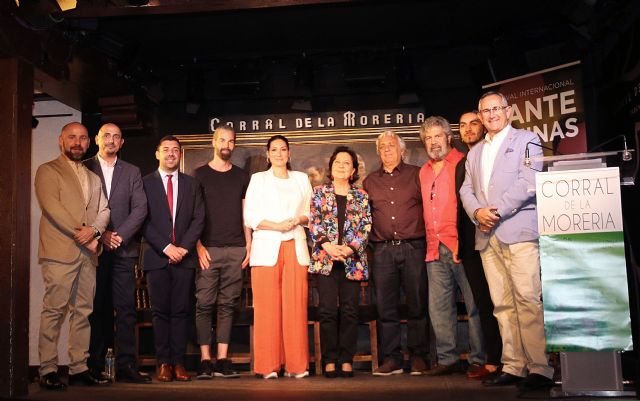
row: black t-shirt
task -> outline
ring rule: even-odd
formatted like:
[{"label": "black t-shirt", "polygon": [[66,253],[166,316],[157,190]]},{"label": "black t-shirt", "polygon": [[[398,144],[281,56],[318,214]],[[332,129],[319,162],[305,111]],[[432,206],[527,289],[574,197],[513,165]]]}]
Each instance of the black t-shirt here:
[{"label": "black t-shirt", "polygon": [[203,245],[211,247],[236,246],[246,246],[246,241],[244,235],[242,201],[245,197],[250,177],[244,170],[234,165],[229,171],[223,172],[214,171],[207,163],[195,170],[194,176],[202,187],[206,210],[205,228],[202,233],[201,238]]}]

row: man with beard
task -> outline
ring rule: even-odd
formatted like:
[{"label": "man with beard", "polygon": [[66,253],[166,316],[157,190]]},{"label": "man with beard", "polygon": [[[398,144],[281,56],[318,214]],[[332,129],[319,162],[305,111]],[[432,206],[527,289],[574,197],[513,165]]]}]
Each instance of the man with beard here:
[{"label": "man with beard", "polygon": [[147,200],[144,192],[140,170],[135,166],[120,159],[117,154],[125,142],[118,126],[108,123],[100,128],[95,138],[99,151],[95,157],[85,160],[85,165],[101,179],[111,213],[109,225],[99,240],[103,243],[105,251],[99,258],[93,312],[90,317],[91,333],[89,365],[95,375],[102,371],[105,355],[108,347],[113,347],[114,308],[115,306],[116,372],[116,380],[133,383],[151,383],[150,376],[139,374],[136,364],[135,324],[137,320],[135,298],[135,288],[136,282],[134,267],[139,254],[138,235],[147,213]]},{"label": "man with beard", "polygon": [[468,327],[470,350],[468,361],[472,364],[480,364],[484,362],[484,355],[479,317],[461,259],[458,213],[458,187],[462,184],[464,176],[464,154],[451,147],[452,132],[448,121],[441,116],[426,118],[420,129],[420,138],[424,145],[430,160],[420,169],[420,176],[427,244],[427,251],[426,255],[428,282],[429,313],[436,338],[437,365],[427,372],[427,375],[436,376],[446,375],[462,371],[456,350],[457,342],[457,322],[456,291],[459,286],[464,298],[468,316]]},{"label": "man with beard", "polygon": [[478,117],[478,113],[474,110],[462,114],[459,119],[459,127],[460,137],[462,141],[467,147],[465,154],[478,142],[483,139],[485,132],[484,127]]},{"label": "man with beard", "polygon": [[89,316],[92,310],[96,276],[96,267],[100,248],[98,240],[107,227],[110,214],[100,179],[82,164],[82,159],[89,146],[89,137],[86,129],[81,123],[73,122],[63,127],[58,141],[62,154],[56,159],[41,165],[36,172],[35,183],[36,195],[42,210],[39,231],[39,261],[42,265],[42,273],[45,290],[43,299],[39,334],[40,386],[49,390],[66,390],[66,385],[60,379],[57,373],[58,355],[57,351],[60,328],[67,313],[69,314],[69,385],[101,385],[109,382],[105,379],[93,376],[87,366],[90,331]]},{"label": "man with beard", "polygon": [[[497,320],[493,314],[494,308],[490,295],[479,252],[475,248],[475,225],[464,211],[461,201],[458,205],[459,231],[461,248],[460,252],[464,255],[464,268],[478,311],[481,324],[486,354],[486,364],[471,363],[467,371],[467,377],[474,379],[486,379],[497,376],[501,362],[502,344]],[[473,146],[483,139],[485,130],[478,116],[478,112],[474,110],[462,114],[459,119],[459,130],[462,142],[466,145],[462,153],[468,153]]]},{"label": "man with beard", "polygon": [[[239,377],[227,356],[234,310],[240,297],[242,288],[242,270],[248,265],[252,231],[244,226],[243,211],[244,200],[250,177],[245,171],[231,163],[231,156],[235,146],[235,133],[232,127],[222,124],[215,129],[212,141],[214,153],[213,160],[195,170],[195,177],[202,187],[206,211],[205,226],[197,246],[200,269],[196,273],[196,322],[197,338],[201,351],[201,361],[197,379],[210,379],[214,376],[228,378]],[[212,313],[217,303],[216,332],[217,352],[215,366],[211,360],[211,343]]]}]

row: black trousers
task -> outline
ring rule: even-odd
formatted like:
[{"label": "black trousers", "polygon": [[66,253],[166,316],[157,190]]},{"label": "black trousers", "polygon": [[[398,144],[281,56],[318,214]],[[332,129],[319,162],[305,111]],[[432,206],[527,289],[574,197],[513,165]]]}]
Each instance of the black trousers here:
[{"label": "black trousers", "polygon": [[471,288],[475,303],[478,311],[483,334],[487,363],[493,365],[501,365],[502,342],[497,321],[493,314],[494,306],[491,299],[487,281],[484,272],[481,259],[478,251],[465,252],[463,260],[463,264],[466,276]]},{"label": "black trousers", "polygon": [[344,264],[340,263],[334,263],[330,276],[319,274],[318,279],[319,306],[318,311],[320,326],[321,348],[324,363],[352,363],[353,357],[357,349],[357,343],[358,313],[360,282],[346,279]]},{"label": "black trousers", "polygon": [[161,269],[146,271],[152,313],[154,340],[157,364],[184,364],[184,356],[186,351],[187,337],[187,323],[191,305],[191,299],[193,295],[194,269],[186,268],[177,268],[171,265]]},{"label": "black trousers", "polygon": [[402,288],[406,297],[407,315],[407,346],[412,356],[425,358],[428,353],[429,344],[427,296],[427,277],[425,264],[426,248],[426,241],[422,239],[394,245],[390,243],[373,243],[374,256],[371,274],[374,282],[378,315],[379,338],[382,360],[391,358],[395,360],[398,365],[402,365],[400,317],[398,309]]},{"label": "black trousers", "polygon": [[115,347],[117,367],[122,368],[130,364],[135,365],[136,361],[135,334],[136,315],[135,292],[135,278],[134,267],[137,257],[120,257],[111,252],[104,252],[99,258],[99,263],[96,273],[96,289],[94,299],[94,309],[89,318],[91,329],[88,366],[93,369],[103,370],[104,364],[104,358],[108,348],[114,348],[114,322],[115,324]]}]

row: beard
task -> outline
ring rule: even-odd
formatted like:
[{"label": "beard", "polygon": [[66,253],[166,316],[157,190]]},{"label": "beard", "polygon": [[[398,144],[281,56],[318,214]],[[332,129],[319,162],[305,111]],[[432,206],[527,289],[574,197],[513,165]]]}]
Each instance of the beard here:
[{"label": "beard", "polygon": [[232,152],[228,149],[219,149],[221,150],[217,150],[217,154],[220,159],[224,161],[228,161],[231,157]]},{"label": "beard", "polygon": [[68,150],[65,149],[64,153],[70,160],[75,161],[81,161],[84,156],[85,152],[81,147],[73,147]]},{"label": "beard", "polygon": [[432,146],[427,152],[429,158],[435,161],[439,161],[443,159],[449,152],[449,148],[447,146],[446,148],[438,147],[437,148]]}]

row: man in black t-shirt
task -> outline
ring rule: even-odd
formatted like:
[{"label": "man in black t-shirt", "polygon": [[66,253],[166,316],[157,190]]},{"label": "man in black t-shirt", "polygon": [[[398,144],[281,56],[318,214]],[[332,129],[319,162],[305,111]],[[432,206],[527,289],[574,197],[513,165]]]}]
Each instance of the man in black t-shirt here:
[{"label": "man in black t-shirt", "polygon": [[[214,150],[214,158],[208,163],[195,170],[195,177],[202,187],[206,209],[205,228],[197,245],[200,268],[196,274],[196,329],[201,351],[201,362],[197,379],[210,379],[215,376],[227,378],[238,377],[238,373],[233,370],[231,362],[227,357],[234,308],[240,298],[242,287],[242,270],[248,265],[251,240],[251,231],[243,225],[243,203],[250,176],[244,170],[232,164],[230,158],[235,146],[235,132],[230,126],[222,125],[215,129],[212,142]],[[211,361],[211,333],[213,308],[217,304],[216,334],[217,352],[215,366]]]}]

